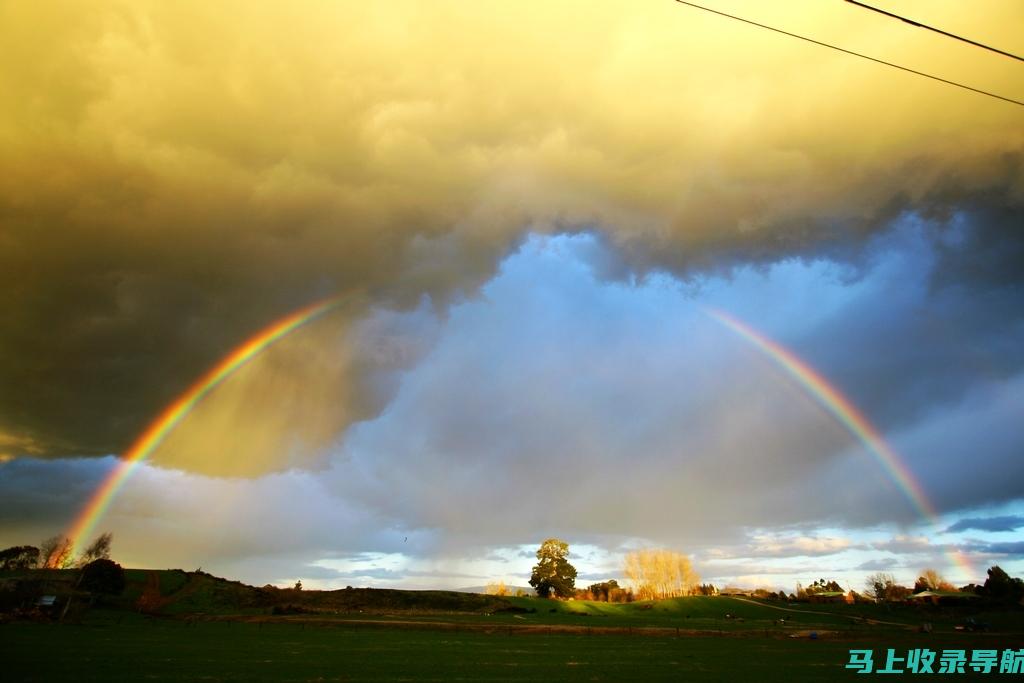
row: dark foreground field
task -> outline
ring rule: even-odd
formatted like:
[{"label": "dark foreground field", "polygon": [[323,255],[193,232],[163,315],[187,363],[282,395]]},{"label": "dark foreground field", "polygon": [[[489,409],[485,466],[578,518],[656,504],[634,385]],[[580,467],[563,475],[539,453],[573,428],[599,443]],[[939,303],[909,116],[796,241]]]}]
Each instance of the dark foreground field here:
[{"label": "dark foreground field", "polygon": [[[454,619],[408,625],[367,623],[356,620],[230,619],[190,620],[93,610],[79,623],[9,623],[0,625],[3,681],[454,681],[564,680],[569,681],[810,681],[851,680],[855,673],[845,668],[850,648],[873,649],[881,657],[885,648],[978,649],[1020,648],[1024,639],[1015,635],[958,633],[920,634],[899,630],[865,633],[860,636],[824,635],[816,639],[750,631],[708,635],[671,635],[662,630],[631,629],[625,632],[605,632],[552,625],[549,633],[540,628],[490,627],[484,629]],[[957,679],[975,678],[967,673]]]},{"label": "dark foreground field", "polygon": [[460,680],[483,681],[545,680],[616,681],[815,681],[849,679],[856,674],[844,668],[850,647],[898,647],[963,648],[1009,646],[1002,637],[969,634],[930,636],[896,633],[863,641],[755,636],[685,636],[546,634],[497,629],[490,632],[391,628],[366,628],[344,623],[317,626],[289,622],[182,621],[127,614],[94,612],[79,625],[28,623],[0,625],[4,681],[287,681]]}]

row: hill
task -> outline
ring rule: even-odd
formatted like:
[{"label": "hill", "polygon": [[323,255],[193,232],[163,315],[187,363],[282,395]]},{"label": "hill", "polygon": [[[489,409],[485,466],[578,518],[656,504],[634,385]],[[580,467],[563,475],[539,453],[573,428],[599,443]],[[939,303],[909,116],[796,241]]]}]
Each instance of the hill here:
[{"label": "hill", "polygon": [[937,631],[953,632],[969,618],[991,625],[994,631],[1021,633],[1024,612],[978,601],[962,601],[971,605],[939,606],[917,604],[891,605],[799,604],[722,596],[698,596],[628,603],[611,603],[577,600],[547,600],[535,597],[495,596],[456,591],[349,588],[327,591],[256,587],[197,571],[128,569],[125,589],[119,596],[96,596],[76,590],[77,570],[33,570],[16,574],[0,572],[0,612],[29,608],[41,594],[57,595],[61,614],[76,622],[92,609],[103,608],[159,616],[198,619],[243,619],[372,624],[445,624],[476,628],[548,628],[598,630],[656,629],[696,633],[773,633],[777,635],[815,629],[831,632],[868,632],[913,629],[928,621]]},{"label": "hill", "polygon": [[374,614],[390,612],[425,613],[459,613],[478,614],[496,612],[513,607],[505,598],[456,591],[402,590],[363,588],[348,588],[330,591],[283,589],[270,586],[256,587],[214,576],[204,572],[185,572],[181,570],[126,570],[128,587],[119,600],[151,613],[176,614],[198,613],[209,614],[247,613],[298,614],[322,614],[355,613]]},{"label": "hill", "polygon": [[[507,585],[505,587],[508,594],[513,595],[520,591],[527,596],[534,596],[536,593],[532,586],[525,586]],[[478,586],[465,587],[453,589],[457,592],[487,594],[488,586],[482,585]]]}]

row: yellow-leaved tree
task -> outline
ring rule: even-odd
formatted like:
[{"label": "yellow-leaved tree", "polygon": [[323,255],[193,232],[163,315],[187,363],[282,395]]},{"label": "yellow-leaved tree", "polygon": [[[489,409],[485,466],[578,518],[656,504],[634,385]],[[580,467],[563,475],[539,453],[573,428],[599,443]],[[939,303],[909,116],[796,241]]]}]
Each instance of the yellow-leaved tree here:
[{"label": "yellow-leaved tree", "polygon": [[692,594],[699,583],[699,575],[694,571],[689,559],[686,555],[665,549],[642,549],[628,553],[625,557],[624,573],[632,585],[636,597],[641,600],[675,597]]}]

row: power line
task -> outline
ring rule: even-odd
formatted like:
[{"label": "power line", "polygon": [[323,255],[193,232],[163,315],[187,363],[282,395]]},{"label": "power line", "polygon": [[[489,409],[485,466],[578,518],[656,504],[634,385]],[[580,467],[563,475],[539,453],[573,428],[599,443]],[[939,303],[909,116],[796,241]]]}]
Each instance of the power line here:
[{"label": "power line", "polygon": [[972,40],[913,20],[882,9],[871,6],[856,0],[844,0],[847,2],[889,17],[897,19],[912,26],[925,29],[972,45],[1019,61],[1024,62],[1024,58],[1016,55]]},{"label": "power line", "polygon": [[920,76],[943,83],[1020,106],[1024,106],[1024,102],[943,78],[850,50],[780,29],[683,0],[674,0],[675,2],[722,16],[821,46]]}]

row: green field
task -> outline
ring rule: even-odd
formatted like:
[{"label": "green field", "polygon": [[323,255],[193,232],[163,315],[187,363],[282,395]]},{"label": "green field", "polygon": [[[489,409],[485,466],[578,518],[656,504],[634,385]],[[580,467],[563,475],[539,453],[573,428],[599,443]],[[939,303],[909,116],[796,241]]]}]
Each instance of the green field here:
[{"label": "green field", "polygon": [[513,630],[485,632],[424,629],[354,628],[341,623],[335,626],[313,626],[284,622],[187,621],[146,617],[128,613],[95,611],[78,625],[25,623],[0,625],[5,681],[199,680],[239,681],[471,680],[475,681],[550,680],[610,681],[709,680],[792,681],[835,680],[855,675],[844,668],[850,647],[898,647],[964,648],[992,646],[1006,639],[957,636],[896,633],[866,641],[753,637],[655,637],[639,635],[527,634]]}]

